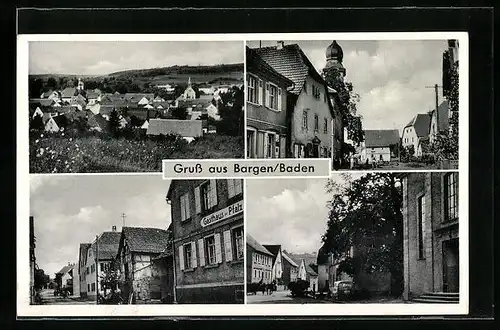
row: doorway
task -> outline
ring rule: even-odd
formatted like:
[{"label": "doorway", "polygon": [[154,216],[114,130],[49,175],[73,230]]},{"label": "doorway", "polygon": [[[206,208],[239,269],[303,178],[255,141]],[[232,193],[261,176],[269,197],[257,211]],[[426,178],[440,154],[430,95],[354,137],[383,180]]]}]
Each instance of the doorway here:
[{"label": "doorway", "polygon": [[443,242],[443,292],[449,292],[458,293],[459,291],[459,238],[448,240]]}]

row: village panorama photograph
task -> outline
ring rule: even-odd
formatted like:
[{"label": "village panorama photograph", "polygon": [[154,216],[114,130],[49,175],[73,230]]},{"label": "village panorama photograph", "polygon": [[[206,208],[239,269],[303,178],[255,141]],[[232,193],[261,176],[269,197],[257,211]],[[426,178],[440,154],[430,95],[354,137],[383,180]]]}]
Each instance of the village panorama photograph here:
[{"label": "village panorama photograph", "polygon": [[246,42],[246,118],[247,158],[331,158],[333,170],[364,170],[458,169],[458,40],[290,40],[264,41],[252,40]]},{"label": "village panorama photograph", "polygon": [[244,300],[244,266],[243,183],[242,179],[198,180],[163,180],[160,174],[130,175],[69,176],[31,175],[29,233],[30,255],[30,305],[75,305],[96,304],[106,305],[129,304],[242,304]]},{"label": "village panorama photograph", "polygon": [[330,179],[278,180],[271,185],[265,180],[247,180],[246,199],[247,203],[246,280],[247,304],[369,303],[386,304],[459,303],[459,259],[458,172],[374,172],[364,173],[333,173]]},{"label": "village panorama photograph", "polygon": [[161,172],[161,159],[197,159],[244,158],[244,50],[242,42],[197,41],[181,42],[158,41],[154,42],[132,41],[30,41],[29,47],[29,147],[30,173],[144,172]]}]

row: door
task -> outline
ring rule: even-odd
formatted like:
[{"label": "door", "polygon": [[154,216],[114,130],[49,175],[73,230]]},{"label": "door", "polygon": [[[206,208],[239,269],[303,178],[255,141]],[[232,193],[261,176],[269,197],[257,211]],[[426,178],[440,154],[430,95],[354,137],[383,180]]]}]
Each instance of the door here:
[{"label": "door", "polygon": [[459,244],[458,246],[459,239],[457,238],[443,242],[443,292],[459,292]]}]

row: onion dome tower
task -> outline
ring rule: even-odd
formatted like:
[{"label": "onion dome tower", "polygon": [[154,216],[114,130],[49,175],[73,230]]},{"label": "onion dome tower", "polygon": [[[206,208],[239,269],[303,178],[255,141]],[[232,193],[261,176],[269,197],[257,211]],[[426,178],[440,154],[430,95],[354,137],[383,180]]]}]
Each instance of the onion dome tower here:
[{"label": "onion dome tower", "polygon": [[334,69],[338,71],[343,75],[341,76],[345,76],[346,72],[345,68],[344,68],[342,63],[343,61],[343,51],[339,44],[338,44],[335,39],[327,48],[325,53],[327,62],[325,67],[324,70],[326,71]]}]

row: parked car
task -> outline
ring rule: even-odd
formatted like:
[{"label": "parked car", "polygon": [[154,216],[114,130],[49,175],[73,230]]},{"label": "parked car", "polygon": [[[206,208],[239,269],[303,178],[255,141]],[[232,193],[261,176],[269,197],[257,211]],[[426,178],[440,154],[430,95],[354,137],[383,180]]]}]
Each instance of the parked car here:
[{"label": "parked car", "polygon": [[333,298],[337,300],[348,300],[352,297],[353,289],[353,282],[344,280],[345,281],[336,281],[333,286],[332,293]]}]

